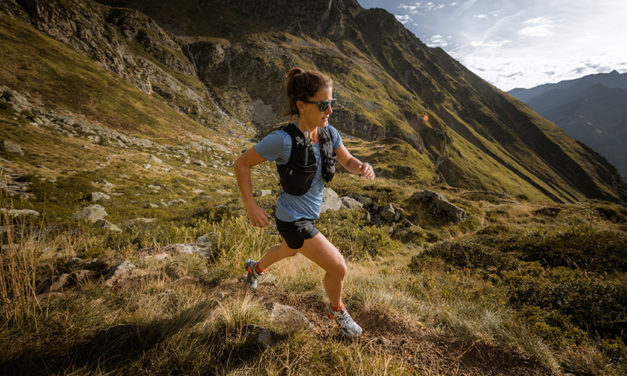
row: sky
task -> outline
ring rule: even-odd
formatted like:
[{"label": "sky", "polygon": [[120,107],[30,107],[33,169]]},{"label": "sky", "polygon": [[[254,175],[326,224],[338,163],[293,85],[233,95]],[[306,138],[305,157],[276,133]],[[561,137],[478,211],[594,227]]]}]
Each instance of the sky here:
[{"label": "sky", "polygon": [[450,55],[476,74],[505,92],[515,88],[528,88],[547,83],[552,83],[596,73],[605,73],[615,70],[621,73],[627,72],[627,0],[453,0],[441,1],[357,0],[365,8],[382,8],[391,13],[424,43],[431,47],[441,47]]}]

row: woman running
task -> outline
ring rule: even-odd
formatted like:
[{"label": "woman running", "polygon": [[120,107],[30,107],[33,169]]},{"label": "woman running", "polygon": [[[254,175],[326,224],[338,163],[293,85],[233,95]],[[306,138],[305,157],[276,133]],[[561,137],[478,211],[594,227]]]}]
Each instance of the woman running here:
[{"label": "woman running", "polygon": [[276,226],[283,239],[282,243],[271,246],[259,261],[248,259],[245,263],[248,285],[253,289],[257,287],[257,279],[269,266],[282,259],[300,253],[318,265],[326,271],[323,283],[330,302],[326,310],[328,315],[338,323],[343,334],[351,338],[361,335],[362,329],[351,317],[344,306],[341,297],[347,268],[344,258],[338,250],[314,225],[320,215],[324,185],[334,176],[336,159],[348,172],[362,175],[371,181],[376,177],[370,164],[363,163],[351,155],[345,147],[337,130],[327,122],[335,102],[332,93],[333,82],[331,78],[317,71],[306,71],[300,68],[292,68],[287,75],[287,94],[289,105],[288,115],[297,117],[297,121],[271,133],[237,159],[234,167],[238,185],[246,207],[251,225],[262,228],[268,225],[270,214],[256,204],[252,194],[250,168],[266,161],[276,162],[280,178],[281,188],[275,214]]}]

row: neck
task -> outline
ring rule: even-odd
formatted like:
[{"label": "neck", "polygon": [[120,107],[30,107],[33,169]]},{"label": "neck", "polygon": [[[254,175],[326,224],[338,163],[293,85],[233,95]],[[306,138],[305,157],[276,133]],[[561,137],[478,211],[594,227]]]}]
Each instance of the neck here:
[{"label": "neck", "polygon": [[305,132],[308,132],[310,138],[314,138],[313,137],[317,132],[318,127],[317,126],[313,126],[299,119],[297,122],[297,126],[302,133],[305,134]]}]

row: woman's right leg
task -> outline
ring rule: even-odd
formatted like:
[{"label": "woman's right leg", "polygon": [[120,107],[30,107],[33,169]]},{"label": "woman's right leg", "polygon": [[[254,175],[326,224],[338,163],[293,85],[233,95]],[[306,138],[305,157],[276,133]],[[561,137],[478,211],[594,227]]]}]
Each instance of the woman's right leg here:
[{"label": "woman's right leg", "polygon": [[285,240],[283,240],[282,243],[270,247],[258,262],[258,266],[260,270],[264,270],[273,264],[281,260],[286,257],[290,257],[296,254],[297,250],[291,249],[286,244]]}]

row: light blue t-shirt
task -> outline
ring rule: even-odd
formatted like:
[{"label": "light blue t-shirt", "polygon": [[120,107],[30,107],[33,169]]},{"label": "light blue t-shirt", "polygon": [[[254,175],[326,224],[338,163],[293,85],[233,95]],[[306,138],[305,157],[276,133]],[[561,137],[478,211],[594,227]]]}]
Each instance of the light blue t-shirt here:
[{"label": "light blue t-shirt", "polygon": [[[277,203],[276,216],[279,220],[286,222],[292,222],[303,218],[315,220],[319,218],[321,209],[325,182],[322,176],[322,161],[320,157],[320,143],[315,143],[313,147],[317,163],[317,170],[311,186],[308,192],[303,195],[297,196],[288,194],[281,189]],[[292,140],[289,134],[282,130],[276,130],[265,137],[258,143],[254,147],[259,154],[270,162],[275,162],[279,165],[283,165],[287,163],[291,154]],[[332,126],[328,125],[332,141],[333,149],[335,152],[342,144],[341,136],[338,131]]]}]

